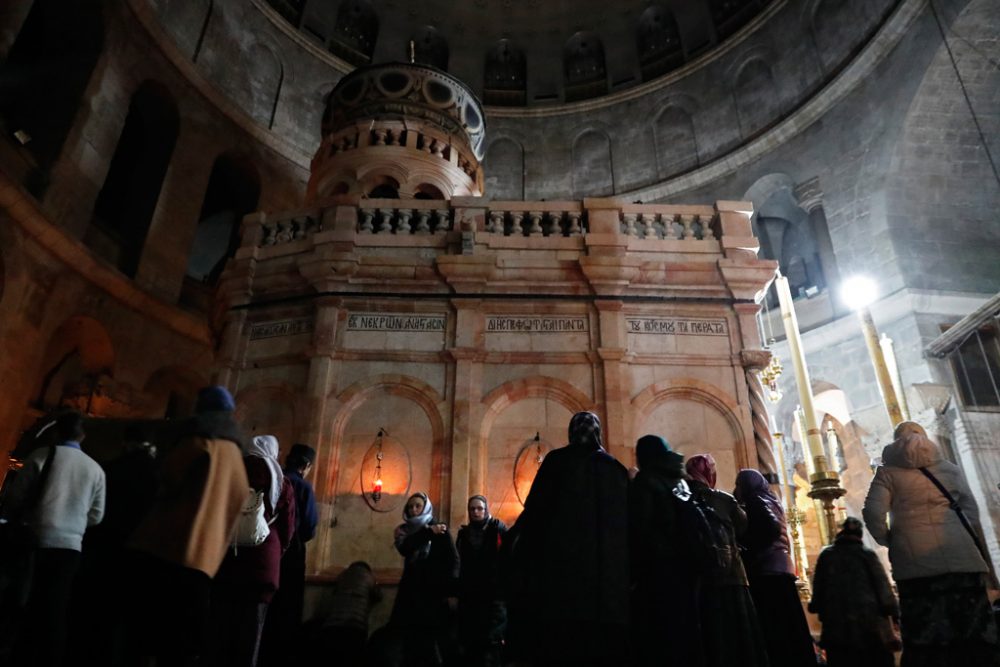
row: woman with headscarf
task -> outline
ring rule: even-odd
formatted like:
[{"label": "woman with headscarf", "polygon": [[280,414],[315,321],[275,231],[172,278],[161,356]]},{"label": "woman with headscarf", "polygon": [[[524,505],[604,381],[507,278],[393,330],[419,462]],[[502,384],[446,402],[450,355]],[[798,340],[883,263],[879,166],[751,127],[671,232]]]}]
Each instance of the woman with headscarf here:
[{"label": "woman with headscarf", "polygon": [[391,616],[390,622],[399,634],[402,643],[404,667],[420,667],[441,665],[449,618],[449,599],[454,597],[458,563],[457,551],[445,524],[433,518],[433,504],[425,493],[419,492],[410,496],[403,509],[403,522],[394,531],[394,542],[396,549],[404,558],[404,568]]},{"label": "woman with headscarf", "polygon": [[506,618],[506,609],[500,595],[498,583],[498,563],[502,538],[507,531],[507,526],[499,519],[490,515],[487,498],[481,495],[473,495],[468,502],[469,523],[459,530],[456,542],[460,563],[458,596],[459,600],[459,633],[464,655],[463,664],[472,667],[480,665],[498,666],[500,662],[500,650]]},{"label": "woman with headscarf", "polygon": [[1000,663],[997,630],[986,593],[989,567],[982,551],[983,540],[976,503],[959,467],[943,459],[940,450],[920,425],[913,422],[902,422],[895,429],[893,442],[885,447],[882,455],[883,465],[879,467],[871,484],[863,510],[866,526],[876,542],[888,548],[894,578],[898,584],[904,667],[945,666],[994,666]]},{"label": "woman with headscarf", "polygon": [[789,542],[784,511],[780,502],[761,473],[750,468],[738,472],[734,497],[746,510],[749,526],[739,541],[743,550],[743,563],[748,575],[751,593],[760,623],[771,667],[803,667],[816,665],[815,650],[796,586],[796,576],[790,556]]},{"label": "woman with headscarf", "polygon": [[629,540],[633,589],[633,632],[638,663],[644,665],[675,665],[687,667],[700,667],[706,664],[698,610],[698,590],[703,583],[699,565],[692,558],[677,509],[678,497],[688,497],[690,492],[684,480],[684,457],[672,450],[664,437],[647,435],[639,439],[636,446],[637,473],[629,486]]},{"label": "woman with headscarf", "polygon": [[534,635],[527,640],[536,665],[619,665],[628,663],[629,575],[628,534],[628,475],[625,468],[602,447],[600,419],[591,412],[576,413],[569,423],[569,444],[547,454],[540,466],[519,519],[511,530],[519,536],[513,552],[515,574],[523,583],[524,598],[516,606],[527,615],[514,622]]},{"label": "woman with headscarf", "polygon": [[294,489],[284,476],[278,457],[278,440],[272,435],[254,436],[244,447],[244,461],[250,488],[263,494],[265,519],[269,525],[268,537],[257,546],[234,546],[230,548],[213,583],[212,603],[214,658],[210,665],[256,666],[261,633],[269,604],[279,585],[281,556],[291,541],[296,525]]},{"label": "woman with headscarf", "polygon": [[863,524],[857,518],[847,517],[833,544],[823,549],[819,556],[815,566],[809,611],[819,615],[822,625],[821,646],[825,649],[828,667],[893,667],[895,663],[893,653],[900,648],[890,644],[895,641],[891,618],[898,618],[899,609],[888,578],[876,554],[862,544]]},{"label": "woman with headscarf", "polygon": [[717,481],[716,462],[710,454],[692,456],[685,464],[692,495],[698,502],[707,507],[721,520],[725,533],[724,545],[719,546],[724,551],[712,576],[707,577],[699,598],[703,633],[707,656],[707,664],[711,667],[728,667],[735,664],[744,667],[766,667],[768,663],[766,651],[743,564],[738,552],[738,539],[745,534],[748,523],[746,514],[732,495],[715,488]]}]

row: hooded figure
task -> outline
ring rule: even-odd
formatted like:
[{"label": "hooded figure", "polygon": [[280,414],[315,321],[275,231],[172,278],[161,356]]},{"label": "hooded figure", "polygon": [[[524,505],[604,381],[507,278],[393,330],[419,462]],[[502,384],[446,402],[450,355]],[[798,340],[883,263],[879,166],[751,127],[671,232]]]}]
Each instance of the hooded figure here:
[{"label": "hooded figure", "polygon": [[573,665],[619,664],[627,660],[627,631],[629,612],[628,507],[628,475],[626,469],[602,448],[600,418],[589,412],[580,412],[570,420],[568,445],[548,453],[540,466],[522,512],[512,531],[518,535],[513,554],[514,566],[523,585],[523,598],[517,602],[523,617],[516,623],[533,632],[526,639],[537,663]]},{"label": "hooded figure", "polygon": [[863,515],[870,534],[880,544],[888,547],[894,577],[898,585],[904,655],[903,664],[938,665],[999,665],[997,630],[985,592],[989,568],[974,539],[945,495],[927,475],[937,480],[954,500],[982,545],[978,507],[960,470],[956,465],[943,459],[939,448],[916,422],[902,422],[895,429],[893,442],[883,449],[883,464],[876,472],[865,501]]},{"label": "hooded figure", "polygon": [[728,667],[735,664],[744,667],[763,667],[768,664],[766,649],[742,561],[737,552],[738,539],[745,534],[748,524],[746,514],[731,494],[715,489],[717,477],[716,462],[710,454],[691,456],[686,465],[692,496],[704,507],[708,508],[721,521],[725,536],[725,546],[730,549],[731,557],[723,560],[727,565],[712,573],[701,589],[699,598],[702,624],[702,633],[705,640],[707,664],[713,667]]},{"label": "hooded figure", "polygon": [[475,495],[468,500],[469,523],[459,530],[456,542],[460,563],[459,586],[459,633],[464,653],[464,665],[500,665],[500,648],[506,623],[506,608],[501,598],[498,579],[500,547],[507,528],[503,521],[490,515],[488,502],[485,496]]},{"label": "hooded figure", "polygon": [[893,648],[886,641],[893,636],[890,618],[898,618],[899,610],[887,576],[876,554],[862,544],[863,525],[857,518],[849,517],[844,522],[833,544],[823,549],[815,565],[812,598],[809,604],[809,611],[818,614],[823,625],[821,644],[826,651],[828,664],[832,667],[890,667],[894,666]]},{"label": "hooded figure", "polygon": [[442,649],[446,641],[449,616],[448,599],[455,594],[458,563],[457,551],[446,525],[436,520],[433,515],[433,506],[427,494],[417,492],[408,499],[403,511],[403,522],[394,530],[394,545],[404,560],[404,567],[390,621],[399,634],[402,645],[405,665],[440,665]]},{"label": "hooded figure", "polygon": [[743,550],[743,562],[749,576],[750,589],[762,630],[771,667],[801,667],[815,664],[815,651],[796,585],[796,576],[790,557],[789,541],[783,509],[780,502],[761,473],[750,468],[738,472],[734,496],[744,507],[748,517],[748,528],[739,541]]},{"label": "hooded figure", "polygon": [[684,478],[684,457],[672,449],[663,437],[648,434],[639,439],[636,446],[636,457],[639,470],[629,487],[629,538],[633,587],[633,629],[638,662],[645,665],[672,664],[699,667],[705,664],[705,650],[698,608],[698,592],[703,582],[700,576],[693,571],[677,513],[678,495],[688,498],[690,493]]}]

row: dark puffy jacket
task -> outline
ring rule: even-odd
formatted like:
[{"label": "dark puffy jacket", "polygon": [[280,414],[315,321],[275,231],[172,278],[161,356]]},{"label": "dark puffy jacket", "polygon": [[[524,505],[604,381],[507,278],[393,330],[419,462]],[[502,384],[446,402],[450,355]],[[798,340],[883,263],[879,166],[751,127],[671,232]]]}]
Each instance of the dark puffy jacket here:
[{"label": "dark puffy jacket", "polygon": [[809,606],[810,611],[819,615],[822,625],[822,643],[824,647],[835,646],[860,650],[882,646],[883,635],[879,633],[879,626],[888,623],[888,616],[898,617],[899,609],[883,567],[874,552],[862,545],[860,538],[837,537],[834,544],[822,551],[816,563],[813,585],[813,596]]},{"label": "dark puffy jacket", "polygon": [[[460,563],[459,586],[459,598],[468,601],[490,601],[500,598],[498,577],[499,571],[499,556],[502,539],[509,529],[499,518],[491,517],[484,527],[464,526],[459,530],[456,542]],[[474,545],[473,533],[480,530],[482,534],[478,547]]]},{"label": "dark puffy jacket", "polygon": [[[448,618],[447,598],[455,595],[459,564],[457,551],[450,533],[434,534],[429,526],[408,536],[397,545],[397,550],[405,559],[404,568],[391,616],[391,623],[398,627],[414,627],[432,630],[441,628]],[[426,555],[415,556],[429,543],[430,547]],[[438,523],[435,519],[430,525]]]},{"label": "dark puffy jacket", "polygon": [[752,496],[747,500],[745,505],[748,521],[748,528],[740,540],[740,544],[743,549],[743,562],[749,577],[775,575],[796,575],[790,557],[790,546],[784,514],[779,506],[758,496]]},{"label": "dark puffy jacket", "polygon": [[[747,516],[736,500],[731,494],[711,488],[707,485],[697,480],[687,481],[693,495],[706,504],[723,520],[731,531],[732,545],[735,549],[739,539],[746,533],[748,525]],[[746,573],[741,558],[734,552],[729,568],[724,572],[712,577],[711,583],[717,586],[746,586],[748,582]]]},{"label": "dark puffy jacket", "polygon": [[[282,477],[282,489],[276,508],[265,507],[265,517],[270,523],[270,533],[263,543],[255,547],[230,547],[215,580],[243,598],[250,599],[260,602],[269,602],[279,586],[281,556],[288,547],[294,533],[296,522],[294,491],[287,478]],[[244,460],[250,487],[263,492],[267,499],[271,481],[270,472],[264,460],[256,456],[246,456]]]}]

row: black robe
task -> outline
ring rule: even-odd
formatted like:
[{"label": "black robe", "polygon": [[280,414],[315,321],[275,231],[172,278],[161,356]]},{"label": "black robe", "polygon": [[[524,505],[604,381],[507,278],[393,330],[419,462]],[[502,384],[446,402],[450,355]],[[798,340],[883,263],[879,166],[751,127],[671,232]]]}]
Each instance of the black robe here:
[{"label": "black robe", "polygon": [[[626,469],[604,450],[572,445],[549,452],[541,465],[514,530],[517,540],[513,555],[518,578],[522,581],[521,598],[511,610],[511,621],[534,629],[529,641],[534,658],[543,663],[590,664],[621,664],[627,652],[626,631],[629,615],[628,506],[628,477]],[[514,613],[523,616],[515,622]]]}]

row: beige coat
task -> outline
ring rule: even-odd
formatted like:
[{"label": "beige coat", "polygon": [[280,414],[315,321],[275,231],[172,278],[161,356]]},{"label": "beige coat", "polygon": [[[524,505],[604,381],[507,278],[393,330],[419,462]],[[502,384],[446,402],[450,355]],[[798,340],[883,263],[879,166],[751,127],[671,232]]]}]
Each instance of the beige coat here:
[{"label": "beige coat", "polygon": [[883,450],[883,465],[878,469],[869,489],[863,510],[863,516],[868,530],[877,543],[888,547],[894,577],[897,581],[953,573],[987,572],[988,568],[974,542],[941,492],[918,468],[926,467],[953,496],[980,535],[978,507],[960,470],[955,464],[943,459],[939,447],[923,434],[904,435]]},{"label": "beige coat", "polygon": [[191,436],[180,441],[163,462],[161,492],[157,501],[132,536],[129,546],[169,562],[203,572],[211,577],[215,576],[230,544],[241,507],[246,500],[249,484],[240,447],[230,440]]}]

